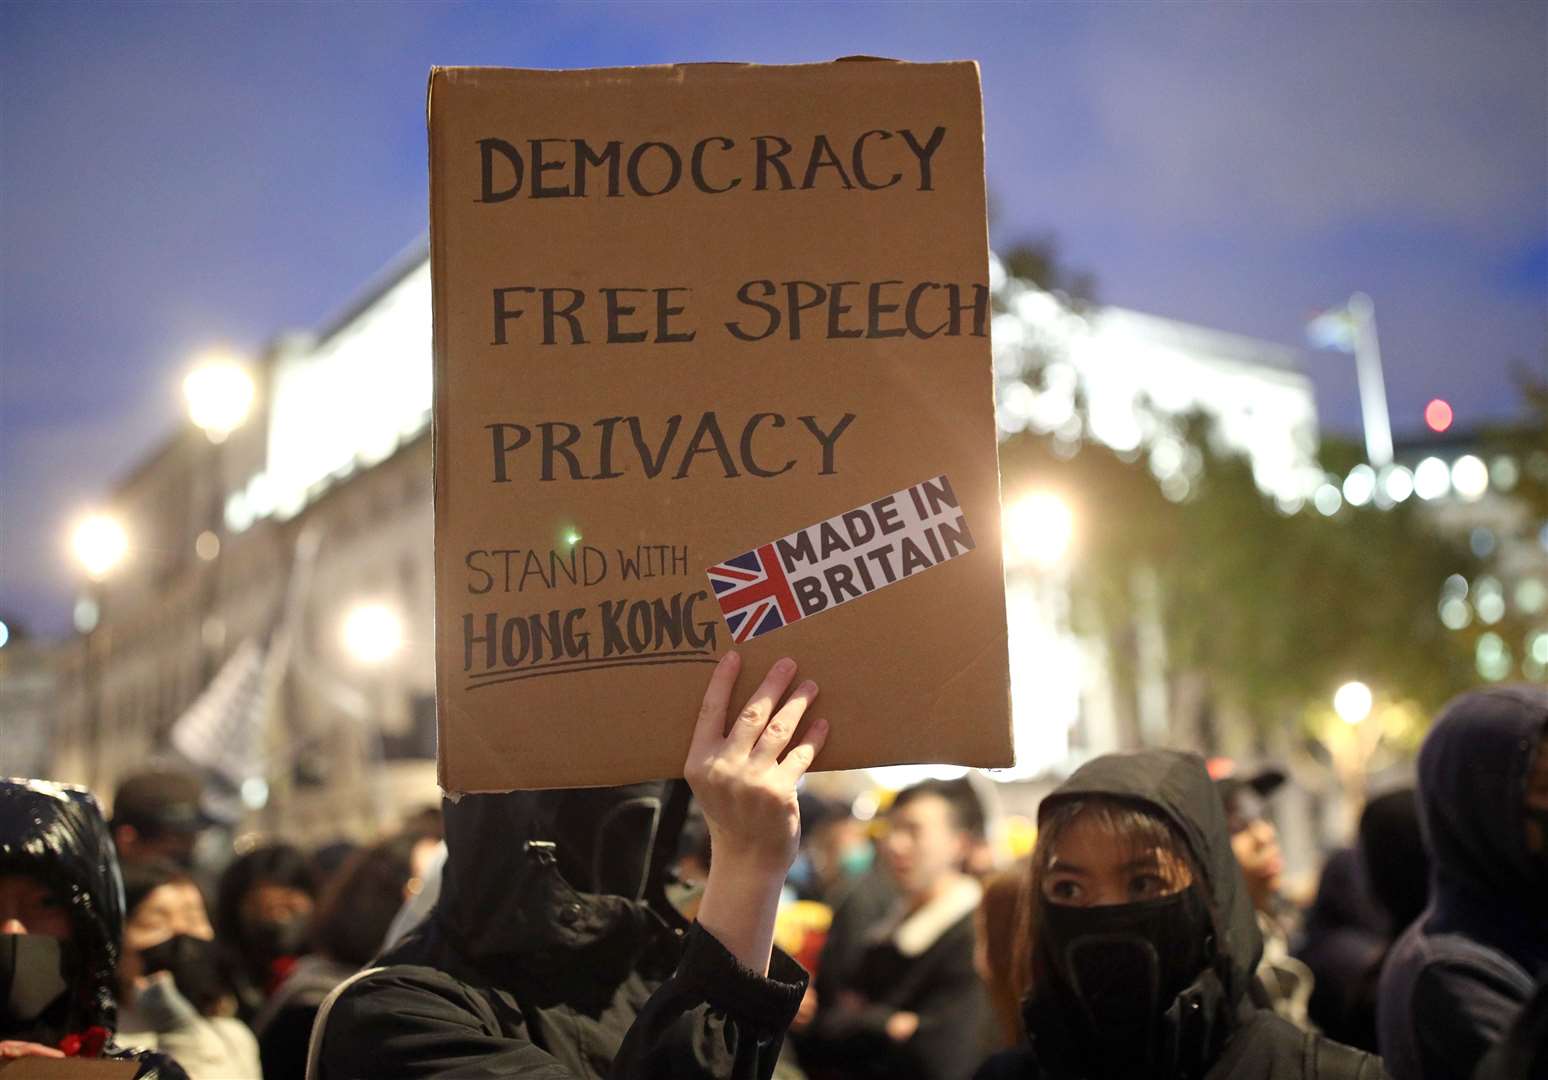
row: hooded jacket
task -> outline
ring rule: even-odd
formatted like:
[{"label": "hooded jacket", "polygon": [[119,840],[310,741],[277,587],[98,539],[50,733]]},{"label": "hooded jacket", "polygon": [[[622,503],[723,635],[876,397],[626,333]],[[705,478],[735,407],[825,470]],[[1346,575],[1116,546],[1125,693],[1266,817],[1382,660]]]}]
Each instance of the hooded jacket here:
[{"label": "hooded jacket", "polygon": [[90,1056],[98,1039],[106,1039],[98,1052],[103,1057],[137,1060],[142,1064],[136,1080],[187,1080],[184,1071],[164,1055],[121,1049],[110,1041],[116,1027],[115,978],[125,916],[121,875],[110,835],[95,798],[85,789],[35,780],[0,779],[0,875],[27,875],[41,882],[67,905],[72,925],[71,944],[76,955],[75,974],[66,997],[39,1020],[46,1031],[0,1034],[3,1038],[21,1038]]},{"label": "hooded jacket", "polygon": [[[1262,951],[1262,941],[1244,878],[1233,853],[1223,805],[1200,756],[1173,751],[1149,750],[1102,756],[1081,767],[1039,805],[1040,825],[1059,805],[1093,796],[1133,803],[1164,818],[1182,838],[1201,878],[1194,882],[1210,912],[1213,933],[1208,966],[1164,1009],[1158,1059],[1149,1075],[1153,1080],[1194,1078],[1213,1080],[1278,1080],[1341,1077],[1376,1080],[1384,1076],[1378,1059],[1300,1030],[1276,1014],[1253,1006],[1247,994]],[[1023,1005],[1030,1044],[995,1056],[979,1071],[979,1080],[1080,1080],[1079,1031],[1057,991],[1039,995],[1035,987]]]},{"label": "hooded jacket", "polygon": [[1393,948],[1381,977],[1378,1018],[1380,1047],[1396,1080],[1437,1080],[1468,1076],[1491,1045],[1500,1040],[1532,993],[1535,978],[1548,964],[1548,863],[1528,852],[1524,814],[1528,772],[1548,725],[1548,691],[1520,686],[1470,692],[1449,703],[1426,738],[1418,760],[1421,822],[1432,859],[1430,904]]},{"label": "hooded jacket", "polygon": [[385,967],[355,982],[335,1003],[322,1036],[318,1073],[326,1080],[391,1080],[434,1076],[539,1078],[606,1077],[751,1080],[772,1074],[784,1034],[806,988],[805,971],[776,949],[768,978],[746,969],[708,932],[684,922],[665,900],[664,885],[687,805],[687,785],[676,782],[609,789],[469,795],[444,803],[448,855],[440,898],[425,922],[379,960]]}]

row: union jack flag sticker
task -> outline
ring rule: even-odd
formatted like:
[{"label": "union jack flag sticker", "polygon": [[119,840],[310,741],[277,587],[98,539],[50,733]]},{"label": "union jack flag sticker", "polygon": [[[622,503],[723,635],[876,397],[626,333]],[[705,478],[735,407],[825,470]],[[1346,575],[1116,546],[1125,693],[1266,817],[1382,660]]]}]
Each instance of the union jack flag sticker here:
[{"label": "union jack flag sticker", "polygon": [[774,547],[771,542],[709,568],[707,573],[734,642],[743,642],[799,620],[802,616]]}]

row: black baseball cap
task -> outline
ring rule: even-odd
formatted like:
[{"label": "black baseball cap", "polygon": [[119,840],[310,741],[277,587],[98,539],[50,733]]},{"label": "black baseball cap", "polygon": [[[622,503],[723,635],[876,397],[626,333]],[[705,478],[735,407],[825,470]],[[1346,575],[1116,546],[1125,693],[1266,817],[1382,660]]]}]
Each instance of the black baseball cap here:
[{"label": "black baseball cap", "polygon": [[170,833],[196,833],[216,822],[202,808],[203,783],[191,773],[172,770],[161,770],[134,774],[119,784],[113,803],[112,827],[127,825],[148,836]]}]

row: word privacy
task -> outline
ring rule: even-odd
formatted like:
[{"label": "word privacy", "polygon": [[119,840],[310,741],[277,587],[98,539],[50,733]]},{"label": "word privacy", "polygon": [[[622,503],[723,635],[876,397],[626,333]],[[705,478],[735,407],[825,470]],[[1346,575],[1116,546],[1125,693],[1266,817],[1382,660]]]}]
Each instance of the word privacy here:
[{"label": "word privacy", "polygon": [[707,574],[734,642],[742,642],[865,595],[972,550],[975,544],[948,477],[940,475],[770,542],[707,569]]}]

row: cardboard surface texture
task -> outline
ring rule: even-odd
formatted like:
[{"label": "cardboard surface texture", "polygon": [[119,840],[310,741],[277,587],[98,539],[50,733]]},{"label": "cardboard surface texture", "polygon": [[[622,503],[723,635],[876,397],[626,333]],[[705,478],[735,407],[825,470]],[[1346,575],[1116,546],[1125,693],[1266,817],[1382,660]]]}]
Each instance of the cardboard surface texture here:
[{"label": "cardboard surface texture", "polygon": [[822,689],[812,712],[832,722],[820,769],[936,760],[991,768],[1012,763],[991,352],[981,99],[976,64],[848,61],[788,68],[717,64],[582,71],[435,69],[430,81],[431,239],[435,318],[436,641],[441,784],[449,791],[600,785],[679,775],[712,663],[733,645],[745,655],[734,706],[746,699],[773,661],[789,654]]},{"label": "cardboard surface texture", "polygon": [[131,1060],[72,1058],[23,1057],[0,1062],[0,1076],[7,1080],[131,1080],[139,1070],[139,1063]]}]

